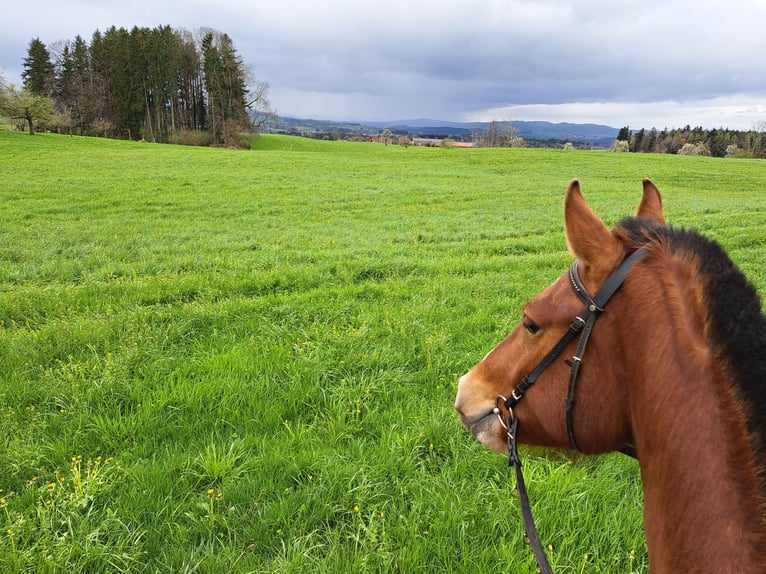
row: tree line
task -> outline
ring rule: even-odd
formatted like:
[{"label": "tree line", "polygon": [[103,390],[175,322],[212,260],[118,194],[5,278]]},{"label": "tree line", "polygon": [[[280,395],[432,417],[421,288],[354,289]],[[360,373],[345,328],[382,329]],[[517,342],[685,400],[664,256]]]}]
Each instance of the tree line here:
[{"label": "tree line", "polygon": [[2,97],[0,114],[27,123],[31,133],[40,125],[60,132],[162,142],[226,145],[239,145],[242,132],[258,130],[274,114],[268,99],[268,83],[255,80],[251,69],[240,58],[229,35],[210,29],[200,29],[196,34],[162,25],[153,29],[135,27],[129,31],[124,28],[111,27],[103,33],[97,30],[88,43],[79,35],[73,40],[60,41],[48,47],[38,37],[30,41],[22,72],[23,87],[7,86]]},{"label": "tree line", "polygon": [[623,142],[623,150],[632,152],[661,153],[688,155],[699,155],[717,157],[766,158],[766,122],[758,122],[748,131],[725,129],[705,129],[701,127],[692,128],[688,124],[685,128],[658,131],[657,129],[632,131],[627,125],[619,130],[617,143]]}]

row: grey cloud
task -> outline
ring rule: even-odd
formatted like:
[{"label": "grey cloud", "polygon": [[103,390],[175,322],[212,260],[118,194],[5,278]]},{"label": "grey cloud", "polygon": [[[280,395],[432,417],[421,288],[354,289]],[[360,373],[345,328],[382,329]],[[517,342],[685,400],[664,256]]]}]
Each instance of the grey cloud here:
[{"label": "grey cloud", "polygon": [[[577,103],[636,103],[707,101],[718,98],[766,101],[766,74],[762,74],[762,24],[766,19],[766,4],[760,0],[621,0],[389,0],[383,4],[348,0],[287,0],[231,1],[214,5],[200,0],[158,2],[149,0],[90,2],[42,0],[21,5],[19,17],[0,41],[0,69],[18,75],[29,39],[38,36],[46,43],[80,34],[87,39],[96,28],[161,25],[190,29],[208,26],[229,33],[244,60],[254,66],[257,78],[270,82],[274,106],[285,115],[306,115],[321,112],[343,119],[396,119],[405,115],[434,116],[456,121],[489,109],[537,104],[556,106]],[[33,15],[44,12],[51,15],[44,23]]]}]

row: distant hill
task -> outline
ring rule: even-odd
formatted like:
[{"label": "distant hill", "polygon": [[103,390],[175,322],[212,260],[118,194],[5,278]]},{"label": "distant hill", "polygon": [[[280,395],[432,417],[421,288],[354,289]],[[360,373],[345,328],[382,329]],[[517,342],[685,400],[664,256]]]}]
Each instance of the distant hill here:
[{"label": "distant hill", "polygon": [[[360,122],[338,122],[334,121],[281,117],[268,125],[268,130],[274,132],[293,133],[316,137],[317,134],[329,134],[336,133],[342,136],[356,135],[365,136],[379,135],[384,129],[389,129],[392,133],[400,135],[440,137],[454,137],[468,140],[472,134],[486,129],[488,122],[453,122],[429,119],[413,119],[383,122],[370,121]],[[540,141],[552,140],[585,143],[598,147],[609,147],[617,137],[619,129],[609,126],[596,124],[556,123],[544,121],[513,121],[512,125],[519,136],[527,140]],[[498,122],[502,127],[509,122]]]}]

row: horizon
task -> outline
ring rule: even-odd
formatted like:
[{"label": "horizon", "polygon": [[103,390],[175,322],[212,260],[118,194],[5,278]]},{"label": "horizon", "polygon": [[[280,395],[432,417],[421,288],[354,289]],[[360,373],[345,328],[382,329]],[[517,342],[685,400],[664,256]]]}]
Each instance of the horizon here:
[{"label": "horizon", "polygon": [[493,122],[514,124],[519,123],[527,124],[538,123],[553,125],[591,126],[611,129],[618,131],[624,127],[629,127],[632,134],[643,129],[649,131],[656,128],[657,132],[701,128],[708,131],[719,130],[739,131],[743,132],[752,131],[765,131],[757,125],[747,128],[733,128],[721,125],[713,127],[707,127],[689,122],[676,126],[666,126],[659,127],[658,125],[634,127],[629,124],[619,126],[593,121],[585,121],[581,122],[566,120],[557,121],[536,119],[499,119],[468,121],[461,121],[443,120],[431,118],[409,118],[393,120],[377,120],[371,119],[361,120],[327,119],[316,117],[301,117],[284,114],[278,114],[278,118],[283,118],[300,121],[312,121],[328,123],[349,124],[373,127],[398,127],[425,128],[458,127],[479,124],[488,124]]}]

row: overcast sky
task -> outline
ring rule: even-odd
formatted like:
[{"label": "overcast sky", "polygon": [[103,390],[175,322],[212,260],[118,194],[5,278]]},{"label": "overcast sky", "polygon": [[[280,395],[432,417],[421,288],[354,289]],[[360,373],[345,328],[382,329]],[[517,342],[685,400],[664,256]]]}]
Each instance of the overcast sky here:
[{"label": "overcast sky", "polygon": [[88,42],[96,29],[167,26],[193,31],[206,26],[229,34],[243,60],[254,67],[257,79],[270,83],[270,100],[280,115],[308,118],[357,121],[426,118],[455,121],[497,120],[535,120],[590,122],[635,128],[696,126],[747,129],[766,120],[766,0],[44,0],[42,0],[20,0],[6,11],[0,39],[0,72],[8,82],[18,83],[30,40],[37,37],[47,45],[80,35]]}]

